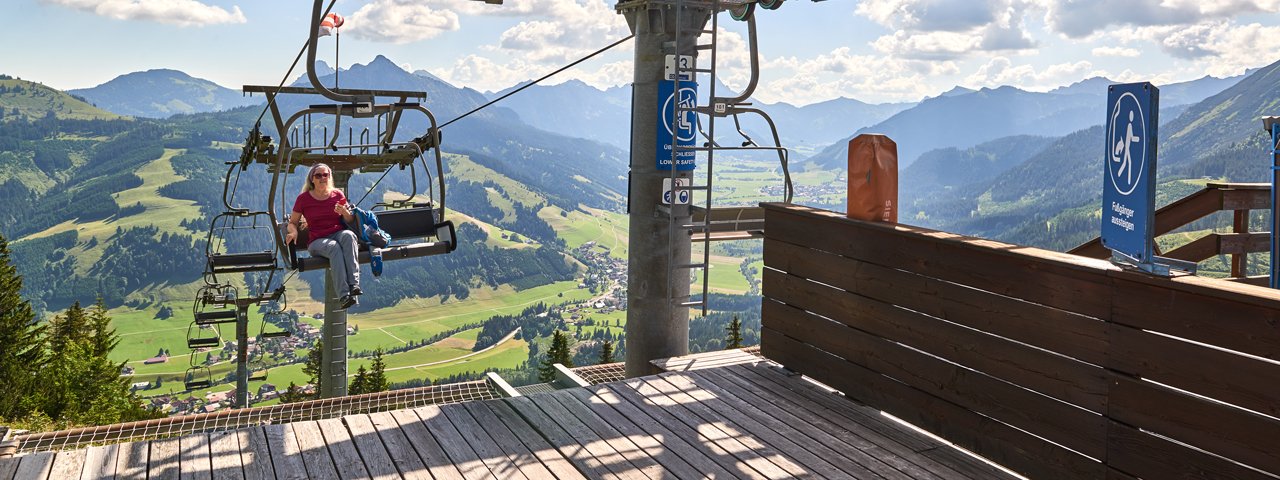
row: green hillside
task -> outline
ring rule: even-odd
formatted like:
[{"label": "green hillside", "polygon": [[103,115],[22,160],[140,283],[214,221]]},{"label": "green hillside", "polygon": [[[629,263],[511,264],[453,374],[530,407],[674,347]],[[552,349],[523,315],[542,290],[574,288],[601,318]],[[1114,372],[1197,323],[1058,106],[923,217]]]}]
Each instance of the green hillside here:
[{"label": "green hillside", "polygon": [[51,113],[61,119],[90,120],[108,120],[126,118],[95,107],[81,98],[77,98],[64,92],[33,82],[0,76],[0,114],[0,120],[9,120],[17,118],[28,119],[43,118]]}]

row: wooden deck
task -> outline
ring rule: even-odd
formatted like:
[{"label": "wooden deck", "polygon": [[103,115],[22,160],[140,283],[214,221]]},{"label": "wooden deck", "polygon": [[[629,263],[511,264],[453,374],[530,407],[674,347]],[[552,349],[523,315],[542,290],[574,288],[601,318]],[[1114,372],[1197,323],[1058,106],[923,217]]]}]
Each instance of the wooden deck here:
[{"label": "wooden deck", "polygon": [[845,399],[763,361],[676,372],[618,382],[507,399],[438,406],[238,430],[0,459],[0,479],[88,479],[109,478],[192,479],[413,478],[423,479],[562,478],[740,478],[977,479],[1008,478],[1006,474],[886,418],[877,411]]}]

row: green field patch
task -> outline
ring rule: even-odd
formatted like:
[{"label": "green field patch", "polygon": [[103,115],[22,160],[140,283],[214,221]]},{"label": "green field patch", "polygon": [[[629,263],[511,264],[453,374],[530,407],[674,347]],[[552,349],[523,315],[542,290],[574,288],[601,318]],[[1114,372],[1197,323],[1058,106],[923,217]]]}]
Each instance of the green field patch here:
[{"label": "green field patch", "polygon": [[[472,354],[472,348],[475,344],[475,339],[481,329],[477,328],[462,332],[434,344],[408,351],[395,353],[383,356],[386,368],[408,368],[416,366],[447,361]],[[372,358],[360,358],[358,359],[351,359],[349,368],[352,372],[360,366],[371,367]]]},{"label": "green field patch", "polygon": [[549,205],[538,212],[538,216],[545,221],[556,231],[558,236],[571,248],[576,248],[588,242],[596,242],[599,248],[607,249],[614,258],[627,258],[628,218],[623,214],[588,208],[565,213],[562,209]]},{"label": "green field patch", "polygon": [[[506,194],[506,198],[528,207],[546,203],[545,199],[540,195],[519,182],[475,162],[465,155],[445,154],[445,160],[449,165],[448,173],[455,181],[469,181],[477,183],[492,182],[500,186]],[[502,211],[509,213],[510,209]]]},{"label": "green field patch", "polygon": [[392,382],[402,382],[410,380],[424,378],[432,380],[451,375],[468,372],[483,372],[498,369],[506,369],[515,368],[528,359],[528,347],[526,341],[511,339],[486,352],[454,362],[438,365],[391,371],[387,372],[388,380]]},{"label": "green field patch", "polygon": [[[482,321],[492,316],[518,313],[523,308],[538,302],[543,302],[551,304],[584,299],[590,296],[590,292],[585,292],[576,288],[576,282],[563,281],[519,291],[506,285],[494,289],[482,288],[474,290],[467,299],[460,301],[454,300],[441,304],[437,297],[405,299],[395,306],[370,312],[349,315],[349,320],[363,329],[397,327],[437,324],[445,327],[433,330],[437,332],[469,323]],[[393,330],[396,336],[408,338]]]},{"label": "green field patch", "polygon": [[38,238],[52,235],[69,230],[77,230],[81,245],[86,245],[91,237],[97,239],[97,247],[86,249],[81,246],[70,249],[67,254],[76,258],[76,274],[87,275],[88,271],[101,256],[110,238],[115,234],[117,229],[127,229],[154,225],[162,232],[176,233],[189,232],[179,224],[185,219],[198,218],[199,209],[195,202],[164,197],[158,191],[161,187],[185,179],[174,172],[171,162],[172,158],[185,152],[179,149],[165,149],[163,155],[134,172],[144,182],[141,186],[114,194],[113,198],[120,208],[140,204],[145,208],[143,212],[121,218],[114,217],[103,220],[81,223],[70,221],[59,224],[24,238]]},{"label": "green field patch", "polygon": [[446,217],[452,220],[458,225],[465,223],[470,223],[478,227],[485,232],[487,236],[485,244],[495,248],[510,248],[514,249],[529,248],[536,248],[537,243],[528,244],[523,242],[517,242],[509,240],[512,232],[503,228],[477,219],[460,212],[450,210],[446,210]]},{"label": "green field patch", "polygon": [[19,115],[31,119],[43,118],[47,113],[51,112],[61,119],[92,120],[113,120],[130,118],[111,113],[73,97],[66,93],[38,83],[17,79],[0,80],[0,86],[4,87],[6,93],[0,94],[0,105],[4,106],[8,115]]},{"label": "green field patch", "polygon": [[[740,267],[742,259],[732,257],[716,256],[711,256],[710,263],[708,289],[717,293],[738,294],[746,294],[750,289],[750,285],[747,279],[742,273]],[[701,278],[698,278],[694,285],[694,290],[700,290],[700,284]]]},{"label": "green field patch", "polygon": [[[379,348],[386,349],[402,346],[408,343],[406,338],[395,336],[381,329],[367,329],[361,328],[356,334],[348,336],[348,349],[353,353],[364,351],[372,351]],[[410,339],[417,339],[422,337],[411,337]]]}]

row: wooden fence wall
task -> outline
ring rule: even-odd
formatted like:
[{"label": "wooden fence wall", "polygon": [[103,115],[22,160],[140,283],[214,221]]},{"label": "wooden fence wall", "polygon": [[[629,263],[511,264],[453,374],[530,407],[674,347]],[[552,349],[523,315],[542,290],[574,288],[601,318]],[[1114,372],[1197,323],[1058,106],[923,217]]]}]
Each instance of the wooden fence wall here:
[{"label": "wooden fence wall", "polygon": [[840,213],[787,204],[765,204],[766,227],[762,347],[765,356],[845,392],[850,397],[901,418],[1033,479],[1192,478],[1274,479],[1280,472],[1280,341],[1280,293],[1266,288],[1196,277],[1165,279],[1124,271],[1104,261],[914,227],[849,220]]}]

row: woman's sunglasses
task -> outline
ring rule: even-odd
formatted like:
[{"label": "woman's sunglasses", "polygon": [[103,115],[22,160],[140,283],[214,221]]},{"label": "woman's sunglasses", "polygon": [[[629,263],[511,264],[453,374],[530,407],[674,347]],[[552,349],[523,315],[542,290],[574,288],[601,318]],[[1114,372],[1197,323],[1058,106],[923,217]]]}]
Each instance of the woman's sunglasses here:
[{"label": "woman's sunglasses", "polygon": [[314,179],[315,178],[326,178],[330,176],[330,173],[322,172],[313,174]]}]

